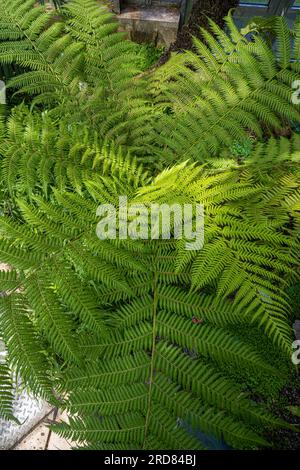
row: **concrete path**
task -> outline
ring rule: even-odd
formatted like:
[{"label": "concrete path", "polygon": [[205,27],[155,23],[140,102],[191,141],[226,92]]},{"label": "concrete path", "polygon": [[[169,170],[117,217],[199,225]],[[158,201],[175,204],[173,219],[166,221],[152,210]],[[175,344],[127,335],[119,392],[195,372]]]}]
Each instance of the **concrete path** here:
[{"label": "concrete path", "polygon": [[64,421],[68,422],[67,415],[58,411],[54,409],[33,429],[25,436],[22,439],[22,440],[13,447],[12,450],[71,450],[73,443],[66,440],[60,437],[51,431],[49,429],[48,425],[51,424]]}]

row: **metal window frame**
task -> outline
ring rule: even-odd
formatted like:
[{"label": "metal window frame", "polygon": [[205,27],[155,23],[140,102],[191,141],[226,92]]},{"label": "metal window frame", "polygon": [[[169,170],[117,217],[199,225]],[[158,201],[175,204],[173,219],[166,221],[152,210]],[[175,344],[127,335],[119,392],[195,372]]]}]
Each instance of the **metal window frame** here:
[{"label": "metal window frame", "polygon": [[254,16],[263,14],[273,16],[284,16],[289,12],[291,8],[296,10],[300,8],[295,6],[294,5],[297,0],[269,0],[269,2],[266,1],[266,4],[264,5],[257,3],[250,3],[246,1],[241,1],[239,4],[238,9],[240,13],[239,17],[240,15],[241,17],[243,12],[247,16]]}]

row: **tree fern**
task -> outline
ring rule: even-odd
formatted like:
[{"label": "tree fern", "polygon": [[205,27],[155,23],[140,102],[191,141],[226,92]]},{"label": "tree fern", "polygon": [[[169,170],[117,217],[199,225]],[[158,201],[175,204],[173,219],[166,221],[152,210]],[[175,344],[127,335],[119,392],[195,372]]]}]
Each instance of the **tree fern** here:
[{"label": "tree fern", "polygon": [[[284,380],[285,376],[236,331],[243,326],[264,336],[284,360],[290,361],[292,337],[288,288],[298,282],[299,210],[299,137],[257,141],[248,157],[234,158],[230,148],[251,132],[261,137],[263,128],[271,131],[300,116],[297,108],[291,104],[290,85],[298,73],[298,64],[289,62],[299,49],[296,39],[292,51],[289,38],[300,34],[291,32],[282,19],[276,20],[278,60],[261,35],[249,42],[228,17],[228,35],[211,22],[212,33],[202,31],[206,42],[194,41],[198,53],[183,53],[158,70],[140,74],[135,46],[120,34],[113,15],[92,0],[70,0],[57,18],[30,2],[0,0],[5,16],[0,26],[0,62],[24,65],[29,70],[9,82],[12,87],[35,95],[35,103],[43,103],[43,109],[17,106],[1,128],[1,189],[0,260],[11,265],[9,273],[0,272],[0,333],[8,351],[7,364],[0,368],[0,413],[11,418],[11,373],[19,374],[36,394],[56,404],[58,394],[71,417],[69,425],[57,425],[56,431],[86,449],[208,449],[215,442],[239,449],[254,449],[270,445],[265,438],[267,428],[289,426],[271,414],[265,406],[254,402],[245,387],[227,373],[227,367]],[[205,244],[201,251],[186,251],[185,240],[99,240],[96,234],[99,203],[118,204],[120,195],[127,196],[129,204],[203,204],[205,209]],[[163,159],[186,161],[159,171]],[[202,167],[185,159],[207,160]]]},{"label": "tree fern", "polygon": [[[37,353],[38,344],[54,351],[64,373],[54,378],[53,387],[58,379],[60,390],[67,394],[66,408],[75,416],[68,427],[59,427],[57,431],[79,442],[102,448],[112,445],[121,448],[192,448],[207,448],[188,429],[197,429],[225,438],[228,444],[240,448],[254,448],[268,445],[255,431],[256,425],[283,425],[257,405],[221,372],[223,363],[228,361],[239,368],[261,369],[265,374],[276,373],[269,364],[230,330],[230,326],[243,322],[254,327],[264,326],[266,334],[285,352],[289,355],[291,337],[287,322],[288,302],[280,286],[284,279],[280,279],[279,272],[290,274],[294,260],[287,252],[285,245],[293,250],[294,236],[282,237],[277,227],[267,228],[264,223],[254,228],[247,220],[247,206],[242,210],[246,197],[257,199],[257,190],[244,183],[238,192],[232,177],[221,175],[214,176],[199,168],[181,166],[163,173],[146,186],[142,170],[137,181],[122,171],[127,161],[118,158],[113,162],[114,171],[119,174],[118,183],[134,201],[175,201],[178,193],[188,201],[201,195],[206,206],[207,232],[212,233],[210,227],[220,224],[212,240],[208,239],[202,255],[215,267],[211,274],[206,270],[200,275],[199,255],[189,256],[187,269],[181,242],[152,241],[146,242],[99,241],[95,233],[97,218],[93,200],[99,195],[101,202],[110,201],[114,194],[114,176],[94,177],[96,185],[86,182],[84,194],[55,190],[51,204],[39,196],[30,202],[18,200],[23,225],[4,217],[0,246],[2,260],[8,260],[21,274],[14,291],[3,300],[4,313],[0,318],[12,365],[17,364],[25,378],[30,377],[34,389],[42,393],[49,393],[46,376],[40,377],[42,364],[47,358]],[[240,261],[235,274],[234,299],[227,297],[234,292],[228,287],[224,290],[224,280],[232,271],[231,258],[226,261],[226,242],[233,248],[235,239],[240,241],[236,244],[234,258]],[[258,270],[260,253],[264,249],[273,251],[269,280]],[[21,362],[16,347],[21,339],[19,331],[24,335],[24,345],[31,350]],[[223,287],[217,297],[204,291],[211,286],[218,289],[219,282]],[[8,315],[7,301],[24,304]],[[12,260],[8,242],[14,240],[15,259]],[[249,251],[248,244],[253,252],[253,270],[250,260],[244,258]],[[237,207],[240,215],[236,229],[234,222]],[[218,190],[219,198],[213,203],[212,195]],[[221,245],[214,251],[215,242],[224,244],[224,253]],[[230,232],[225,231],[225,220],[229,222]],[[15,325],[15,321],[25,322],[24,327]],[[32,241],[28,236],[28,229],[33,233]],[[132,172],[138,168],[133,160]],[[248,236],[243,236],[243,224]],[[194,316],[202,320],[194,323]],[[36,258],[31,255],[33,247]]]}]

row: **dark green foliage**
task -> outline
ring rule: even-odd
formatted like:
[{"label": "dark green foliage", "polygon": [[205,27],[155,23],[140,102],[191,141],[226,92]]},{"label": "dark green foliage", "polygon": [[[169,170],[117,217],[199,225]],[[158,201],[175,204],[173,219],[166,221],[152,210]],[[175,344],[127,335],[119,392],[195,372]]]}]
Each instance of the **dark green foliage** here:
[{"label": "dark green foliage", "polygon": [[137,47],[137,52],[140,56],[140,68],[145,71],[151,69],[149,68],[155,67],[160,58],[163,54],[164,50],[164,47],[160,46],[161,47],[157,47],[150,43],[146,43],[142,44],[138,44]]},{"label": "dark green foliage", "polygon": [[[58,105],[55,116],[69,115],[69,122],[79,123],[83,116],[90,118],[90,127],[100,127],[103,138],[111,134],[113,128],[119,137],[116,141],[119,145],[129,141],[131,134],[135,136],[150,109],[145,98],[144,79],[135,80],[136,75],[142,72],[142,51],[137,54],[137,45],[125,39],[125,34],[118,31],[118,25],[113,14],[108,12],[107,8],[98,4],[93,0],[74,0],[61,9],[62,17],[58,18],[53,10],[45,12],[43,7],[33,8],[34,1],[10,0],[1,0],[5,20],[0,31],[0,62],[7,64],[16,64],[26,67],[28,71],[11,79],[7,87],[17,89],[18,93],[36,95],[34,102],[53,106]],[[142,135],[146,135],[148,129],[144,128]]]}]

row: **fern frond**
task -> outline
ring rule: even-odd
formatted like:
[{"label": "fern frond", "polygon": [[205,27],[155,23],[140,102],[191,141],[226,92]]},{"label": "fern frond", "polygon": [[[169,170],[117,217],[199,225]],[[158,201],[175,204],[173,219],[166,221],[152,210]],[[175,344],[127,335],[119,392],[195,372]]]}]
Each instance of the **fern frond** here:
[{"label": "fern frond", "polygon": [[13,386],[12,373],[7,364],[1,361],[0,366],[0,418],[7,420],[15,420],[13,413],[13,399],[14,401]]},{"label": "fern frond", "polygon": [[[272,50],[262,37],[256,36],[249,42],[238,30],[229,16],[227,20],[231,37],[219,32],[218,28],[210,22],[213,32],[222,38],[222,44],[205,31],[204,35],[207,45],[195,39],[197,54],[189,52],[181,57],[179,70],[174,70],[172,61],[157,71],[157,80],[168,79],[164,101],[168,112],[158,120],[157,129],[159,152],[169,161],[178,160],[183,153],[185,158],[203,161],[210,155],[217,155],[221,148],[230,147],[234,141],[243,141],[249,131],[261,138],[262,126],[266,125],[271,129],[279,129],[285,122],[299,121],[299,109],[291,102],[291,83],[297,79],[294,65],[291,61],[291,45],[290,31],[283,18],[276,19],[276,32],[280,61],[278,62]],[[196,71],[191,72],[190,67]]]},{"label": "fern frond", "polygon": [[50,366],[45,350],[41,344],[41,342],[36,333],[33,323],[28,315],[27,308],[22,295],[15,294],[1,299],[1,312],[0,317],[1,335],[8,349],[8,363],[14,371],[20,374],[31,388],[34,393],[47,399],[51,399],[52,395],[52,384],[49,376]]}]

